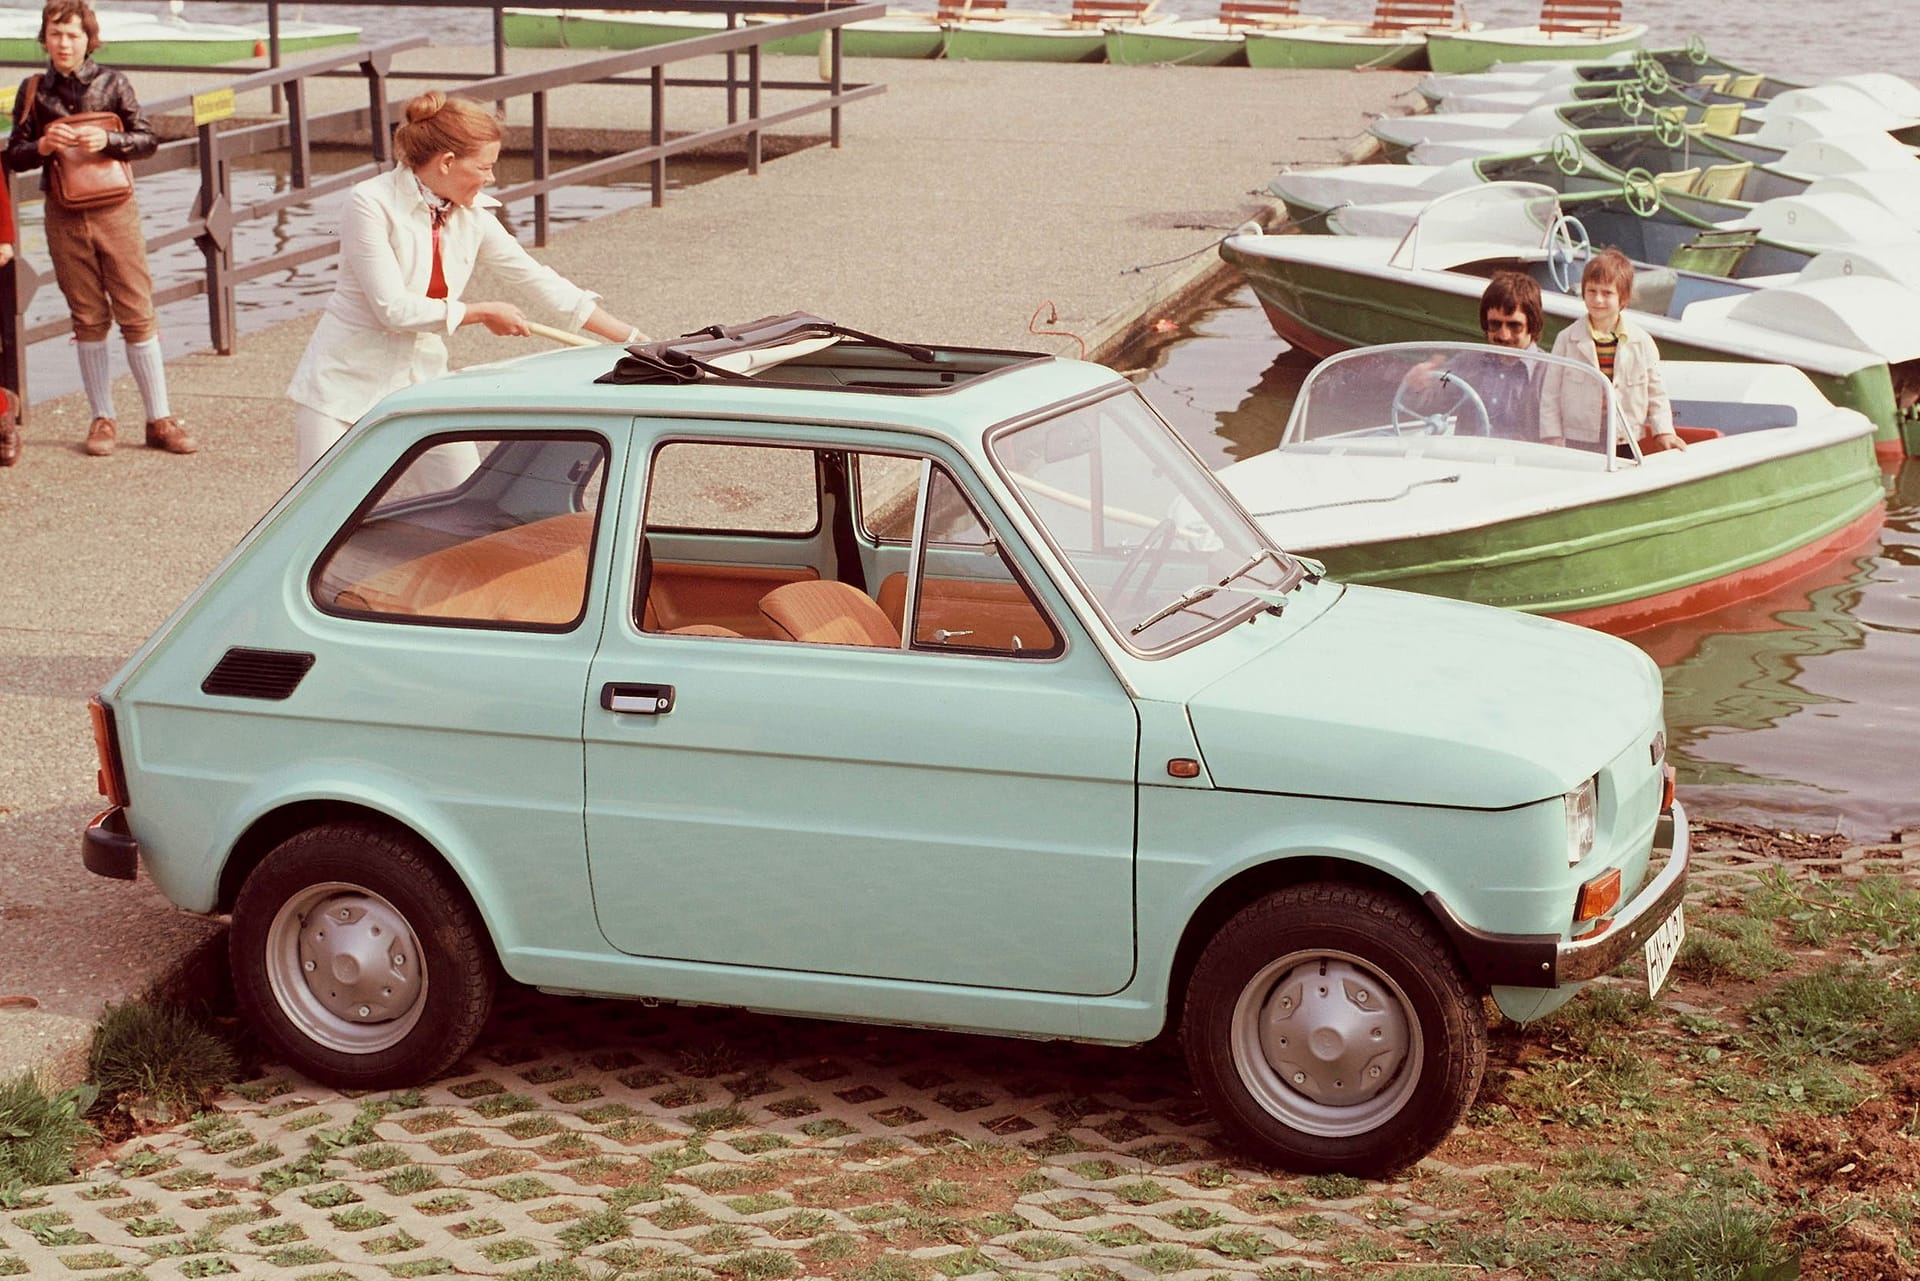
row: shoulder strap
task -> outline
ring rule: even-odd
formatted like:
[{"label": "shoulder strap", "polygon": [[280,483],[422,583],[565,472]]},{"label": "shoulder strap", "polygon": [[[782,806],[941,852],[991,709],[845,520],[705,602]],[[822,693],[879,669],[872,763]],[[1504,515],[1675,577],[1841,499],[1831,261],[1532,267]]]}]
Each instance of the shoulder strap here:
[{"label": "shoulder strap", "polygon": [[19,118],[23,121],[30,121],[36,100],[37,90],[42,77],[41,73],[35,73],[26,82],[24,106],[21,110]]}]

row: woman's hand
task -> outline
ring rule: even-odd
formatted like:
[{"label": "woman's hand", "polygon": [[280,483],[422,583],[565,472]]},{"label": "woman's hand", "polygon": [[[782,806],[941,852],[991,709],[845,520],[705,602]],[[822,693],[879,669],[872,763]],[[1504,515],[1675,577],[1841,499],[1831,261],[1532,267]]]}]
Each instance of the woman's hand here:
[{"label": "woman's hand", "polygon": [[96,153],[104,150],[108,142],[108,136],[105,130],[98,126],[74,126],[62,121],[56,121],[48,126],[38,145],[38,149],[42,155],[50,154],[53,150],[70,147],[78,147],[90,153]]},{"label": "woman's hand", "polygon": [[475,303],[468,306],[463,323],[480,323],[485,325],[489,331],[498,336],[529,336],[531,332],[524,314],[518,306],[510,303]]},{"label": "woman's hand", "polygon": [[15,254],[14,246],[10,243],[0,243],[0,266],[3,266],[12,261]]}]

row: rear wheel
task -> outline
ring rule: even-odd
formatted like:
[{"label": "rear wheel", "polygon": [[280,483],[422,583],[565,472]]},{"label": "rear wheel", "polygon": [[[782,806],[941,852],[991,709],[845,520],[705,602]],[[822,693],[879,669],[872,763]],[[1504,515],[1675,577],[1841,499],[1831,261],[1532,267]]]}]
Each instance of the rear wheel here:
[{"label": "rear wheel", "polygon": [[1396,897],[1356,886],[1317,883],[1290,887],[1262,898],[1228,921],[1206,946],[1191,976],[1182,1023],[1182,1042],[1196,1086],[1231,1136],[1254,1154],[1290,1170],[1382,1177],[1403,1169],[1436,1147],[1460,1120],[1478,1088],[1486,1057],[1486,1026],[1477,996],[1445,941],[1423,914]]},{"label": "rear wheel", "polygon": [[477,915],[462,890],[435,860],[408,838],[360,825],[330,825],[303,832],[282,843],[249,875],[235,903],[229,948],[236,992],[242,1010],[286,1064],[326,1084],[344,1088],[376,1088],[418,1083],[444,1072],[472,1045],[488,1017],[496,982],[493,956]]}]

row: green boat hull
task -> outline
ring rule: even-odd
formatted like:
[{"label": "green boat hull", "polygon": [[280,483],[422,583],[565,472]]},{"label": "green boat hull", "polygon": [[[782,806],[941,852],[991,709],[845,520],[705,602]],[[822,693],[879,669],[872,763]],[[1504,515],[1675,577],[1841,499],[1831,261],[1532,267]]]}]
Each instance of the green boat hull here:
[{"label": "green boat hull", "polygon": [[[1238,253],[1231,245],[1222,245],[1221,255],[1245,274],[1276,332],[1294,346],[1320,357],[1355,347],[1402,341],[1483,341],[1476,296],[1420,288],[1404,280],[1387,282],[1343,270]],[[1904,448],[1909,455],[1920,454],[1920,423],[1899,416],[1890,368],[1882,361],[1845,374],[1805,371],[1829,403],[1859,411],[1875,424],[1875,450],[1891,455]],[[1662,355],[1676,360],[1741,360],[1737,354],[1694,345],[1667,335],[1659,339]],[[1549,313],[1540,343],[1547,347],[1568,322]]]},{"label": "green boat hull", "polygon": [[1008,30],[994,30],[991,24],[972,25],[962,24],[948,28],[944,55],[948,60],[971,61],[1009,61],[1071,63],[1098,63],[1106,59],[1106,34],[1098,29],[1061,34],[1039,34]]},{"label": "green boat hull", "polygon": [[[264,48],[264,36],[257,40],[246,38],[199,40],[131,40],[101,45],[95,56],[106,66],[215,66],[247,61],[257,56],[256,48]],[[354,43],[360,34],[352,29],[317,35],[282,38],[280,45],[283,54]],[[0,40],[0,60],[45,64],[46,52],[35,40]]]},{"label": "green boat hull", "polygon": [[1613,39],[1570,41],[1534,45],[1481,39],[1468,32],[1435,35],[1427,41],[1426,54],[1434,72],[1444,74],[1475,73],[1487,70],[1497,63],[1515,61],[1599,61],[1611,55],[1639,48],[1644,34],[1644,29],[1631,31]]},{"label": "green boat hull", "polygon": [[1108,31],[1106,38],[1106,62],[1118,65],[1151,65],[1168,64],[1198,66],[1233,65],[1246,63],[1246,46],[1244,38],[1231,40],[1155,35],[1120,29]]},{"label": "green boat hull", "polygon": [[898,58],[907,59],[930,59],[942,57],[947,33],[930,23],[927,30],[887,30],[863,29],[861,24],[852,24],[842,29],[842,53],[849,57]]},{"label": "green boat hull", "polygon": [[1355,547],[1291,547],[1323,561],[1333,578],[1461,599],[1574,621],[1621,633],[1718,607],[1805,573],[1810,565],[1856,547],[1876,530],[1884,513],[1885,482],[1864,436],[1662,489],[1638,492],[1609,501],[1444,534]]},{"label": "green boat hull", "polygon": [[[559,15],[506,13],[501,20],[505,44],[516,47],[611,49],[618,50],[648,48],[674,41],[719,33],[726,28],[682,24],[620,21],[569,14],[563,18]],[[770,41],[762,47],[767,53],[810,55],[818,52],[820,36],[816,33]]]},{"label": "green boat hull", "polygon": [[1426,66],[1426,42],[1424,36],[1412,35],[1403,40],[1354,40],[1350,41],[1305,39],[1291,33],[1251,32],[1246,39],[1245,54],[1250,66],[1265,68],[1294,69],[1420,69]]}]

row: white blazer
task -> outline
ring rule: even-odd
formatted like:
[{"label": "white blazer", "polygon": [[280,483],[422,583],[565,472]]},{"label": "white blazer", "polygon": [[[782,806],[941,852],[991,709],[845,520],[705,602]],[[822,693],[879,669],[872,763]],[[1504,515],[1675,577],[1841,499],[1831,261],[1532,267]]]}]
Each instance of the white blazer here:
[{"label": "white blazer", "polygon": [[388,392],[444,374],[449,367],[445,337],[458,328],[467,310],[460,298],[478,262],[483,263],[510,286],[525,291],[538,306],[567,319],[567,328],[578,330],[590,316],[600,296],[576,286],[530,256],[490,212],[501,202],[483,193],[471,207],[454,207],[441,229],[441,262],[449,297],[435,300],[425,296],[432,267],[431,213],[412,171],[403,164],[353,187],[341,239],[340,264],[335,290],[296,370],[288,394],[293,401],[340,421],[354,422]]}]

